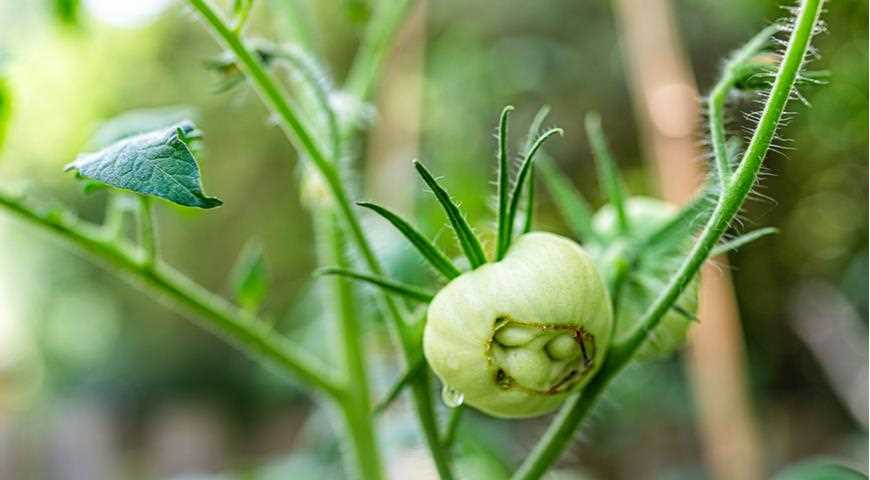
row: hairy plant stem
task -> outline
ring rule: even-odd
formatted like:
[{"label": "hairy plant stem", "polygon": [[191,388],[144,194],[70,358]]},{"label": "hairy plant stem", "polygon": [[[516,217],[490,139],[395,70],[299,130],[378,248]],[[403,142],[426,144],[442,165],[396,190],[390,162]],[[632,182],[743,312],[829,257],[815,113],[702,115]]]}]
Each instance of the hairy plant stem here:
[{"label": "hairy plant stem", "polygon": [[742,160],[727,187],[722,193],[711,217],[685,260],[667,286],[639,322],[639,328],[622,343],[613,346],[599,372],[584,389],[571,397],[556,416],[548,429],[512,478],[525,480],[540,478],[558,458],[579,425],[604,390],[629,362],[636,351],[677,299],[686,286],[697,273],[739,210],[756,180],[764,158],[769,148],[801,68],[818,20],[823,0],[804,0],[796,19],[785,53],[758,124]]},{"label": "hairy plant stem", "polygon": [[46,230],[83,250],[94,258],[109,266],[124,278],[128,278],[147,288],[159,297],[170,300],[173,305],[180,306],[204,320],[203,326],[250,355],[291,374],[303,382],[321,390],[332,398],[340,395],[342,390],[340,381],[330,369],[316,358],[306,354],[297,346],[274,333],[267,323],[233,305],[202,287],[169,266],[159,261],[149,267],[140,251],[129,245],[105,234],[102,230],[92,225],[78,221],[68,212],[43,212],[27,205],[15,196],[0,192],[0,206],[16,214],[30,223]]},{"label": "hairy plant stem", "polygon": [[728,96],[742,78],[741,67],[762,49],[780,28],[778,25],[771,25],[763,30],[729,59],[725,65],[721,78],[711,92],[708,102],[708,123],[715,162],[717,177],[721,188],[726,188],[731,179],[733,172],[728,151],[725,126],[725,104]]},{"label": "hairy plant stem", "polygon": [[[372,274],[383,276],[384,270],[374,253],[349,199],[349,194],[342,181],[335,162],[329,160],[320,149],[312,134],[301,121],[290,105],[285,94],[277,82],[245,45],[240,37],[234,33],[209,0],[188,0],[189,4],[200,13],[220,42],[232,52],[240,62],[240,66],[251,81],[252,86],[270,109],[277,114],[281,127],[300,152],[304,153],[312,162],[319,172],[331,193],[336,206],[356,247],[362,255],[364,263]],[[440,445],[429,389],[428,372],[423,372],[413,383],[415,409],[434,461],[442,478],[451,479],[449,455]],[[380,298],[400,347],[406,364],[410,365],[415,358],[419,348],[412,330],[403,317],[402,310],[390,295],[382,294]],[[366,95],[376,75],[360,73],[359,87],[355,87],[355,93]],[[374,39],[365,43],[380,46],[376,49],[371,46],[366,55],[375,59],[383,58],[385,46],[380,40]],[[396,21],[384,22],[395,27],[403,10],[396,10]]]}]

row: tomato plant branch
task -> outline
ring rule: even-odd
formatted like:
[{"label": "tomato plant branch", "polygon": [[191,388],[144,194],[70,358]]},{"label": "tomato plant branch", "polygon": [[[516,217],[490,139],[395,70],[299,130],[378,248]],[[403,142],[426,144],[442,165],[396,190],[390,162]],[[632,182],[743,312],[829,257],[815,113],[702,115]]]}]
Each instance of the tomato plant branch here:
[{"label": "tomato plant branch", "polygon": [[267,323],[233,305],[199,285],[173,268],[159,261],[149,266],[143,252],[105,233],[102,229],[79,220],[71,213],[54,210],[43,211],[28,205],[19,197],[0,191],[0,206],[16,214],[25,221],[50,232],[84,251],[109,266],[121,276],[133,280],[161,297],[171,300],[172,304],[188,310],[204,320],[204,327],[225,339],[253,357],[260,358],[334,398],[342,393],[340,381],[332,370],[316,358],[306,354],[297,346],[275,333]]},{"label": "tomato plant branch", "polygon": [[[189,4],[198,11],[216,36],[219,42],[231,50],[240,62],[240,66],[250,79],[254,89],[272,111],[276,113],[282,128],[297,148],[309,158],[320,173],[333,196],[337,207],[364,262],[372,274],[383,276],[384,271],[372,248],[357,216],[351,205],[348,192],[342,181],[335,163],[324,155],[312,134],[296,114],[278,83],[220,15],[209,0],[188,0]],[[434,419],[434,413],[428,391],[428,372],[422,372],[413,385],[416,410],[435,463],[442,478],[451,478],[449,457],[438,441],[437,425]],[[404,319],[400,308],[389,295],[383,294],[381,299],[399,343],[406,365],[416,358],[417,347],[411,329]],[[367,93],[368,87],[356,93]],[[398,19],[391,24],[398,25]]]},{"label": "tomato plant branch", "polygon": [[634,353],[670,308],[706,260],[714,247],[735,217],[756,181],[764,158],[770,146],[802,66],[817,24],[823,0],[804,0],[797,15],[785,53],[761,116],[742,160],[728,185],[719,198],[713,213],[686,259],[663,291],[641,319],[638,329],[624,343],[614,346],[598,373],[582,391],[572,396],[561,409],[539,442],[514,475],[513,479],[538,479],[557,460],[577,428],[603,391],[630,361]]}]

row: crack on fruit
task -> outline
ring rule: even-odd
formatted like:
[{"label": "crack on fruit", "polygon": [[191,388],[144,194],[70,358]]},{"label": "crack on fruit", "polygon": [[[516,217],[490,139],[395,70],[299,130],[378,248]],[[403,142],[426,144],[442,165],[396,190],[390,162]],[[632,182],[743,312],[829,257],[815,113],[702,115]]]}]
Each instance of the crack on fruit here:
[{"label": "crack on fruit", "polygon": [[[538,324],[518,321],[506,316],[500,316],[495,321],[492,333],[485,345],[485,353],[489,366],[496,369],[492,379],[498,387],[504,390],[516,389],[530,394],[541,395],[555,395],[563,393],[574,387],[593,370],[596,347],[594,335],[582,328],[573,325],[555,324]],[[508,326],[515,326],[532,328],[540,332],[536,338],[547,332],[567,332],[579,346],[580,354],[576,359],[570,360],[566,366],[567,372],[562,375],[546,390],[528,387],[521,384],[496,362],[493,353],[493,347],[496,343],[502,348],[522,348],[522,346],[509,347],[501,344],[495,338],[498,331]],[[548,354],[548,358],[554,361]]]}]

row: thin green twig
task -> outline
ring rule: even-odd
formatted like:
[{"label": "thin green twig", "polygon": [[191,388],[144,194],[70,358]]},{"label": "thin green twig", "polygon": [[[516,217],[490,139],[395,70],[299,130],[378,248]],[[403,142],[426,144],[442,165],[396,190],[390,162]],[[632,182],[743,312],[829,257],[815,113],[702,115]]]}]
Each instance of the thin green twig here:
[{"label": "thin green twig", "polygon": [[129,277],[161,298],[169,299],[174,306],[182,307],[203,319],[203,326],[254,357],[262,359],[290,373],[300,380],[334,397],[340,396],[344,390],[340,380],[333,371],[316,358],[306,354],[297,346],[274,332],[266,323],[208,291],[171,267],[159,261],[148,268],[140,251],[124,243],[107,240],[100,229],[90,224],[77,220],[73,214],[54,210],[42,211],[28,205],[19,197],[0,191],[0,207],[7,209],[35,226],[48,231],[84,251],[96,259],[109,266],[123,277]]},{"label": "thin green twig", "polygon": [[376,404],[372,410],[372,415],[378,415],[384,412],[396,400],[403,390],[418,374],[418,372],[427,365],[424,359],[421,355],[418,360],[412,363],[410,367],[406,369],[387,391],[383,399]]},{"label": "thin green twig", "polygon": [[144,253],[144,264],[146,268],[152,268],[158,260],[157,240],[155,220],[153,216],[153,203],[150,197],[143,195],[137,195],[139,200],[138,219],[138,236],[139,243]]}]

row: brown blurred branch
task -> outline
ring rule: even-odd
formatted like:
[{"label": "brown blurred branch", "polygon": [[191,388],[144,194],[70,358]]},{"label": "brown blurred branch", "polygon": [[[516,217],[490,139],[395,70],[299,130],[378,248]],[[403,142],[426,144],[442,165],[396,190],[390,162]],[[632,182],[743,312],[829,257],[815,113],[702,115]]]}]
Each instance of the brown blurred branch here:
[{"label": "brown blurred branch", "polygon": [[[655,167],[663,198],[675,203],[683,203],[696,191],[704,175],[701,161],[702,153],[697,146],[698,92],[688,62],[682,49],[668,0],[649,0],[640,5],[634,0],[613,0],[622,33],[623,50],[635,106],[643,134],[646,156]],[[700,427],[708,463],[715,477],[721,479],[761,479],[764,471],[761,444],[751,406],[745,373],[746,360],[741,326],[726,258],[716,258],[721,268],[708,264],[702,272],[699,316],[701,324],[693,328],[689,354],[686,359],[700,415]]]}]

